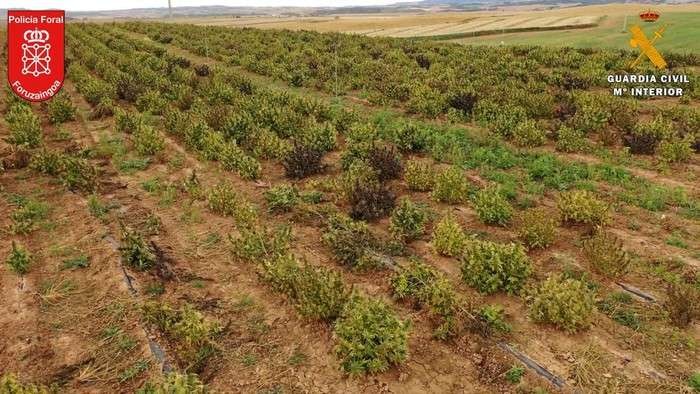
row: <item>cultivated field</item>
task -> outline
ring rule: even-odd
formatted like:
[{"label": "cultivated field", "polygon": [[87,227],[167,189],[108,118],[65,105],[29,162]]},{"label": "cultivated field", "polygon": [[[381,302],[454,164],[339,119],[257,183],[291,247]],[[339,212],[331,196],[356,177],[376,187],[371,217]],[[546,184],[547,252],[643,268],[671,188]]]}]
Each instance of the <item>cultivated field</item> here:
[{"label": "cultivated field", "polygon": [[645,99],[612,96],[605,75],[622,72],[636,54],[596,49],[467,46],[441,42],[330,33],[133,22],[69,24],[67,28],[67,80],[61,94],[47,103],[29,105],[16,99],[7,87],[0,92],[0,230],[0,310],[0,392],[281,393],[385,393],[598,392],[672,393],[700,391],[700,134],[700,87],[698,54],[668,55],[672,71],[689,75],[683,98]]},{"label": "cultivated field", "polygon": [[610,4],[603,5],[572,7],[552,7],[548,9],[541,6],[509,7],[494,11],[406,13],[396,14],[375,14],[303,17],[244,17],[240,18],[222,17],[180,19],[179,22],[207,25],[272,29],[309,30],[324,32],[347,32],[371,36],[410,37],[449,39],[459,43],[499,45],[503,44],[546,45],[584,47],[628,48],[629,33],[623,29],[626,16],[629,24],[641,24],[649,36],[663,24],[669,24],[666,34],[657,45],[662,50],[694,52],[700,51],[700,23],[700,4],[660,5],[652,7],[662,13],[662,18],[655,24],[643,23],[638,17],[639,12],[650,7],[643,4]]}]

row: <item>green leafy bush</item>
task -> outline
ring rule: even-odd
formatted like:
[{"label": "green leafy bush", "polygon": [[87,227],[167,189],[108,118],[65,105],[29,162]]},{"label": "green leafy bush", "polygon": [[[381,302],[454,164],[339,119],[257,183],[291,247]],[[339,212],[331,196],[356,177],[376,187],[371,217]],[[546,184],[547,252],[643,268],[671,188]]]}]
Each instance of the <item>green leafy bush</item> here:
[{"label": "green leafy bush", "polygon": [[344,370],[352,375],[383,372],[393,364],[399,364],[405,361],[408,355],[408,339],[410,324],[400,320],[396,314],[382,301],[357,296],[347,304],[342,316],[335,323],[334,332],[338,339],[336,352],[342,360],[341,364]]},{"label": "green leafy bush", "polygon": [[431,312],[439,317],[439,324],[434,333],[437,338],[444,339],[455,334],[457,329],[457,321],[458,303],[456,294],[450,282],[435,269],[414,258],[408,267],[402,271],[394,275],[391,281],[394,296],[399,299],[412,299],[423,305],[427,305]]},{"label": "green leafy bush", "polygon": [[435,180],[435,174],[430,164],[415,160],[411,160],[406,165],[404,173],[404,178],[410,190],[419,191],[428,191],[432,190]]},{"label": "green leafy bush", "polygon": [[152,89],[147,89],[144,93],[139,95],[135,103],[136,108],[143,113],[147,112],[156,115],[161,115],[165,109],[168,104],[168,100],[164,97],[163,97],[159,91]]},{"label": "green leafy bush", "polygon": [[10,373],[5,373],[0,378],[0,393],[5,394],[51,394],[57,391],[55,387],[49,388],[43,386],[30,383],[23,383],[14,375]]},{"label": "green leafy bush", "polygon": [[297,308],[302,316],[317,320],[332,321],[339,317],[345,305],[350,298],[351,290],[344,283],[340,274],[331,270],[321,267],[316,267],[309,265],[304,265],[299,272],[295,285],[295,289]]},{"label": "green leafy bush", "polygon": [[281,184],[271,188],[264,193],[264,196],[268,204],[268,209],[272,212],[287,212],[293,209],[299,201],[300,196],[298,190],[293,185]]},{"label": "green leafy bush", "polygon": [[513,141],[516,145],[524,147],[534,147],[543,145],[546,141],[546,132],[539,127],[535,121],[530,118],[519,123],[512,132],[513,134]]},{"label": "green leafy bush", "polygon": [[64,185],[72,190],[80,190],[86,192],[93,192],[97,186],[98,173],[96,169],[90,164],[88,160],[80,157],[68,156],[64,156],[62,163],[62,170],[59,175],[59,177]]},{"label": "green leafy bush", "polygon": [[6,261],[6,263],[10,269],[14,272],[19,275],[23,275],[27,273],[30,265],[32,261],[32,257],[27,250],[20,245],[13,241],[10,253]]},{"label": "green leafy bush", "polygon": [[474,207],[479,217],[484,223],[505,226],[510,223],[513,213],[513,209],[509,202],[503,195],[498,187],[491,186],[478,191],[474,197],[473,201]]},{"label": "green leafy bush", "polygon": [[118,132],[126,133],[129,134],[133,133],[141,127],[143,121],[141,115],[137,112],[127,110],[117,107],[115,110],[114,118],[115,120],[115,127]]},{"label": "green leafy bush", "polygon": [[435,227],[432,236],[432,247],[441,255],[453,257],[461,254],[467,243],[467,237],[460,225],[451,215],[446,215]]},{"label": "green leafy bush", "polygon": [[561,220],[566,223],[577,224],[585,224],[597,226],[601,226],[606,224],[610,221],[609,207],[607,203],[599,199],[591,192],[584,190],[563,191],[559,196],[557,204],[560,214]]},{"label": "green leafy bush", "polygon": [[115,105],[113,101],[109,98],[104,98],[95,106],[94,106],[88,116],[88,120],[100,120],[114,115]]},{"label": "green leafy bush", "polygon": [[583,132],[577,129],[571,128],[563,125],[558,131],[557,135],[558,135],[556,146],[557,151],[573,153],[579,152],[584,152],[588,147],[588,143]]},{"label": "green leafy bush", "polygon": [[58,176],[63,169],[63,165],[64,155],[58,152],[44,149],[35,153],[32,157],[30,163],[30,168],[45,174],[53,176]]},{"label": "green leafy bush", "polygon": [[137,391],[137,394],[205,394],[207,391],[205,385],[201,382],[196,374],[182,374],[175,372],[169,372],[164,378],[159,381],[153,382],[149,381],[142,388]]},{"label": "green leafy bush", "polygon": [[693,154],[693,145],[695,142],[695,138],[690,134],[684,138],[674,137],[663,139],[658,146],[657,150],[662,160],[668,163],[672,163],[685,162],[689,161]]},{"label": "green leafy bush", "polygon": [[53,97],[47,104],[47,110],[49,121],[53,124],[60,124],[75,119],[76,113],[76,109],[73,105],[68,94],[61,92]]},{"label": "green leafy bush", "polygon": [[156,129],[151,126],[142,124],[133,132],[133,141],[134,147],[139,154],[146,155],[153,155],[161,151],[165,148],[165,142],[163,137]]},{"label": "green leafy bush", "polygon": [[639,122],[634,128],[631,133],[625,136],[625,144],[629,147],[631,152],[635,154],[653,154],[661,140],[666,137],[671,135],[673,130],[673,123],[660,116],[658,116],[650,122]]},{"label": "green leafy bush", "polygon": [[572,333],[588,327],[594,308],[594,294],[584,282],[573,279],[567,279],[559,275],[552,275],[533,291],[530,297],[529,315],[534,321],[553,324],[558,327]]},{"label": "green leafy bush", "polygon": [[521,240],[527,247],[532,249],[537,248],[545,248],[549,246],[554,242],[556,234],[557,220],[547,210],[540,208],[532,208],[523,212],[519,215],[517,229],[518,235]]},{"label": "green leafy bush", "polygon": [[461,258],[461,265],[462,276],[466,283],[484,293],[489,294],[499,291],[504,291],[512,295],[519,291],[532,272],[531,264],[523,246],[518,244],[500,244],[488,241],[474,241],[467,246]]},{"label": "green leafy bush", "polygon": [[42,131],[39,118],[33,112],[30,106],[23,103],[13,104],[5,116],[7,122],[9,127],[10,133],[8,140],[11,144],[31,148],[39,146],[42,140]]},{"label": "green leafy bush", "polygon": [[289,248],[289,244],[292,238],[291,227],[287,226],[280,226],[273,229],[265,227],[259,227],[241,228],[239,237],[228,236],[231,244],[233,255],[239,258],[255,263],[265,259],[272,259],[282,254],[286,253]]},{"label": "green leafy bush", "polygon": [[207,196],[208,205],[211,210],[216,213],[225,216],[232,216],[241,226],[249,226],[257,219],[257,213],[254,206],[236,193],[233,186],[229,183],[222,183],[214,186],[208,191]]},{"label": "green leafy bush", "polygon": [[617,238],[614,234],[604,231],[599,231],[590,238],[583,241],[583,250],[584,254],[592,266],[596,271],[609,277],[617,277],[626,273],[631,263],[631,260],[627,252],[623,249],[621,240]]},{"label": "green leafy bush", "polygon": [[303,133],[299,139],[303,144],[316,150],[322,153],[332,151],[336,146],[337,133],[334,127],[328,123],[322,124],[313,124],[311,127],[305,128]]},{"label": "green leafy bush", "polygon": [[87,159],[81,157],[68,155],[46,150],[36,153],[31,161],[30,166],[33,169],[46,174],[58,177],[65,186],[72,190],[79,190],[87,192],[92,192],[96,188],[98,175],[96,168],[91,165]]},{"label": "green leafy bush", "polygon": [[428,212],[426,207],[413,203],[409,198],[403,198],[392,212],[390,220],[389,230],[396,237],[405,241],[411,241],[421,236],[425,231],[425,227],[428,220]]},{"label": "green leafy bush", "polygon": [[350,297],[352,291],[344,283],[340,274],[328,269],[307,264],[300,264],[292,254],[281,254],[274,258],[263,262],[264,277],[275,289],[284,293],[294,300],[295,305],[301,315],[309,319],[328,321],[332,321],[339,317]]},{"label": "green leafy bush", "polygon": [[392,142],[403,152],[421,152],[428,144],[429,135],[430,131],[425,126],[410,122],[406,122],[406,123],[398,125],[393,129],[391,134],[389,137]]},{"label": "green leafy bush", "polygon": [[145,271],[150,269],[157,264],[157,260],[156,255],[151,245],[146,241],[142,235],[132,230],[124,228],[122,234],[122,240],[120,248],[119,248],[124,262],[131,267],[140,271]]},{"label": "green leafy bush", "polygon": [[374,258],[377,241],[370,231],[366,223],[355,221],[345,216],[337,215],[329,218],[327,229],[322,238],[325,244],[329,247],[336,258],[343,264],[352,268],[361,269],[376,267],[380,263]]},{"label": "green leafy bush", "polygon": [[156,326],[172,340],[177,343],[177,354],[186,364],[188,370],[197,370],[201,368],[204,361],[215,352],[214,341],[217,335],[221,332],[222,328],[218,322],[208,319],[194,307],[187,303],[180,308],[174,308],[169,305],[153,301],[145,303],[142,307],[142,316],[147,323]]},{"label": "green leafy bush", "polygon": [[90,105],[95,106],[101,102],[115,97],[116,93],[112,85],[104,81],[94,78],[90,78],[78,86],[78,89]]},{"label": "green leafy bush", "polygon": [[431,195],[436,201],[449,203],[450,204],[456,204],[467,201],[470,188],[469,184],[466,179],[464,172],[456,166],[451,166],[437,175],[435,181],[434,187]]}]

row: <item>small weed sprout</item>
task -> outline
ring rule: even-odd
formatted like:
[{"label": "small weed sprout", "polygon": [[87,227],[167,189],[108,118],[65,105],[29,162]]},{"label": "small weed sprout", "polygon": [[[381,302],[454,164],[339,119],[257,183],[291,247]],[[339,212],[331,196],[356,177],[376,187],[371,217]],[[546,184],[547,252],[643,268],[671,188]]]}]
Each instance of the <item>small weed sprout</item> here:
[{"label": "small weed sprout", "polygon": [[24,275],[29,271],[29,267],[32,261],[32,258],[28,251],[20,245],[13,241],[10,253],[6,261],[6,263],[10,269],[14,272],[19,275]]},{"label": "small weed sprout", "polygon": [[499,305],[486,305],[478,310],[477,317],[483,322],[488,333],[504,334],[510,332],[512,328],[505,320],[505,311],[503,307]]},{"label": "small weed sprout", "polygon": [[516,384],[520,383],[521,379],[525,375],[525,371],[524,367],[516,365],[513,365],[505,374],[506,380],[507,380],[512,384]]}]

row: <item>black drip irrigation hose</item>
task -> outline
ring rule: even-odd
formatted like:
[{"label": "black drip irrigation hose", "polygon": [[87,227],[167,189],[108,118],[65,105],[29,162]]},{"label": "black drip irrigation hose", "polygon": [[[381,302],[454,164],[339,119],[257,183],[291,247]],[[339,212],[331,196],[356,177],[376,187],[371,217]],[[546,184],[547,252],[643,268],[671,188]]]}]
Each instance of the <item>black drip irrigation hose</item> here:
[{"label": "black drip irrigation hose", "polygon": [[[150,351],[153,356],[161,366],[161,371],[164,373],[168,373],[174,370],[163,347],[152,338],[152,336],[147,328],[140,324],[139,324],[146,335]],[[138,298],[138,290],[134,287],[132,277],[127,272],[124,266],[120,263],[120,268],[122,272],[123,279],[130,293],[134,298]],[[113,250],[118,251],[119,249],[119,243],[110,235],[106,235],[104,238],[110,245]]]},{"label": "black drip irrigation hose", "polygon": [[502,342],[498,344],[499,348],[511,354],[525,365],[536,372],[540,376],[549,381],[553,385],[559,389],[563,389],[566,385],[566,382],[561,378],[551,372],[541,365],[510,345]]},{"label": "black drip irrigation hose", "polygon": [[616,282],[616,284],[626,291],[642,299],[647,302],[656,303],[657,299],[651,295],[635,287],[625,283],[621,282]]},{"label": "black drip irrigation hose", "polygon": [[[548,381],[558,389],[563,389],[566,385],[565,380],[551,372],[534,360],[511,345],[504,342],[500,342],[496,345],[506,352],[512,355],[526,366],[535,371],[535,373]],[[376,257],[387,267],[396,272],[401,272],[406,269],[390,257],[382,254],[377,254]],[[468,311],[464,311],[469,317],[474,318]]]}]

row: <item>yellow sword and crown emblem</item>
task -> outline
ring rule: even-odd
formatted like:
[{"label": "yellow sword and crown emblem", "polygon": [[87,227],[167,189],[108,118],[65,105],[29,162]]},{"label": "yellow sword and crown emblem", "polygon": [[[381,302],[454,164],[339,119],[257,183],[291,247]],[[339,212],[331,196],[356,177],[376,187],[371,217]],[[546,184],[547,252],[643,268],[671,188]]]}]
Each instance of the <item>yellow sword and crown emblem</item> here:
[{"label": "yellow sword and crown emblem", "polygon": [[668,66],[666,62],[658,51],[653,45],[657,40],[661,38],[666,29],[666,25],[662,26],[659,30],[655,31],[652,40],[649,40],[641,28],[637,25],[630,26],[630,29],[632,36],[630,40],[630,45],[634,48],[640,47],[639,48],[641,52],[637,58],[630,65],[631,69],[637,66],[645,56],[659,69],[664,69]]}]

